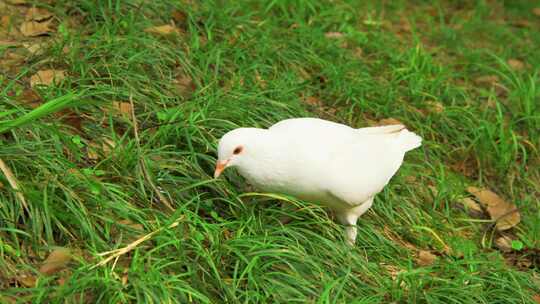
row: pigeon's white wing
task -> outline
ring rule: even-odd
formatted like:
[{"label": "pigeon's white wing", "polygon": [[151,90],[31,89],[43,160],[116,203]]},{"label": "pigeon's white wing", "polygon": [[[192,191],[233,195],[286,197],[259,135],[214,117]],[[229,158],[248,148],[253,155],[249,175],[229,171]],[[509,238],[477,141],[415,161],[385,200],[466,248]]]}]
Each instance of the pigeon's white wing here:
[{"label": "pigeon's white wing", "polygon": [[345,132],[349,132],[353,130],[352,128],[343,124],[338,123],[320,119],[316,118],[294,118],[281,121],[271,126],[269,130],[273,132],[287,132],[285,133],[293,132],[310,133],[319,132],[328,133],[339,132],[337,133]]},{"label": "pigeon's white wing", "polygon": [[368,127],[357,129],[358,134],[373,135],[388,134],[397,133],[402,130],[405,129],[405,126],[400,124],[395,124],[397,125],[378,126],[372,127]]},{"label": "pigeon's white wing", "polygon": [[404,129],[396,134],[392,133],[388,134],[372,135],[361,134],[354,143],[343,144],[344,151],[336,151],[328,163],[328,170],[325,176],[325,183],[330,194],[345,203],[352,206],[361,204],[382,190],[402,164],[405,152],[421,145],[421,138],[415,134]]}]

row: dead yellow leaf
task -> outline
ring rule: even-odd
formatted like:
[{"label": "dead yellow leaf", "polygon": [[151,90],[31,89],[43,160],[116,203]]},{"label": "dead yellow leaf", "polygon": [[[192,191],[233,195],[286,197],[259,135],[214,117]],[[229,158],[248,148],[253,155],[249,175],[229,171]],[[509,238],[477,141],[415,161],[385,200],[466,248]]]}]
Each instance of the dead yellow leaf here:
[{"label": "dead yellow leaf", "polygon": [[521,70],[525,68],[525,64],[521,61],[517,59],[508,59],[507,63],[510,67],[511,68],[515,70]]},{"label": "dead yellow leaf", "polygon": [[503,251],[504,252],[508,252],[512,251],[512,239],[508,236],[504,235],[499,237],[495,240],[495,244],[499,250]]},{"label": "dead yellow leaf", "polygon": [[500,197],[495,193],[487,189],[483,189],[471,186],[467,188],[467,191],[476,197],[476,198],[488,212],[491,218],[496,221],[496,228],[501,231],[509,229],[517,225],[520,221],[521,217],[515,205],[507,202]]},{"label": "dead yellow leaf", "polygon": [[174,87],[175,87],[178,94],[182,96],[186,97],[190,94],[196,90],[196,88],[195,83],[194,83],[192,78],[188,75],[181,73],[173,82]]},{"label": "dead yellow leaf", "polygon": [[477,202],[472,199],[467,197],[460,200],[459,201],[467,210],[478,213],[483,213],[483,211],[481,207]]},{"label": "dead yellow leaf", "polygon": [[540,7],[537,7],[532,9],[532,13],[537,16],[540,17]]},{"label": "dead yellow leaf", "polygon": [[398,120],[394,118],[384,118],[386,119],[382,119],[376,124],[380,126],[391,125],[395,125],[399,124],[403,125],[403,123]]},{"label": "dead yellow leaf", "polygon": [[116,113],[117,113],[130,117],[132,112],[132,107],[130,102],[120,102],[114,101],[116,102],[112,102],[112,110]]},{"label": "dead yellow leaf", "polygon": [[339,32],[327,32],[326,34],[325,32],[325,37],[331,39],[338,39],[343,37],[344,36],[343,33]]},{"label": "dead yellow leaf", "polygon": [[21,274],[16,277],[16,280],[24,286],[30,288],[31,288],[35,287],[37,279],[36,278],[36,277],[30,274]]},{"label": "dead yellow leaf", "polygon": [[420,250],[417,255],[416,260],[417,264],[420,266],[429,266],[433,264],[436,261],[437,257],[429,251],[425,250]]},{"label": "dead yellow leaf", "polygon": [[31,108],[36,108],[41,105],[42,101],[41,96],[36,93],[33,89],[27,89],[22,92],[22,94],[18,96],[17,100],[25,105],[29,106]]},{"label": "dead yellow leaf", "polygon": [[62,80],[66,78],[66,75],[64,70],[55,70],[51,69],[49,70],[43,70],[39,71],[31,77],[30,81],[31,87],[34,87],[38,85],[43,85],[47,86],[52,84],[61,82]]},{"label": "dead yellow leaf", "polygon": [[90,142],[88,145],[87,150],[87,158],[90,160],[94,161],[98,160],[99,157],[98,150],[100,147],[100,145],[94,142]]},{"label": "dead yellow leaf", "polygon": [[318,97],[314,96],[307,96],[309,97],[305,97],[301,100],[305,103],[311,106],[318,106],[322,105],[321,101]]},{"label": "dead yellow leaf", "polygon": [[177,9],[172,12],[172,17],[176,24],[183,24],[185,23],[187,19],[187,15],[185,12],[178,9]]},{"label": "dead yellow leaf", "polygon": [[428,111],[432,113],[436,113],[439,114],[443,112],[444,112],[444,106],[441,102],[435,101],[427,101],[426,103],[428,107]]},{"label": "dead yellow leaf", "polygon": [[480,76],[474,79],[474,82],[479,85],[484,85],[489,84],[487,85],[492,85],[497,82],[499,82],[499,77],[496,75],[483,75],[485,76]]},{"label": "dead yellow leaf", "polygon": [[359,47],[356,47],[353,51],[353,57],[357,59],[361,59],[363,56],[363,49]]},{"label": "dead yellow leaf", "polygon": [[51,275],[56,273],[65,268],[72,258],[70,249],[65,248],[57,248],[48,255],[47,259],[43,263],[39,270],[42,274],[47,275]]},{"label": "dead yellow leaf", "polygon": [[152,34],[163,35],[180,34],[180,30],[176,27],[172,25],[168,24],[165,25],[150,27],[144,30],[144,32],[150,33]]},{"label": "dead yellow leaf", "polygon": [[47,45],[43,43],[25,43],[27,42],[23,43],[24,48],[31,54],[34,55],[39,55],[43,54],[46,49],[47,49]]},{"label": "dead yellow leaf", "polygon": [[9,27],[11,19],[11,17],[7,15],[5,15],[0,18],[0,23],[1,27],[8,29],[7,28]]},{"label": "dead yellow leaf", "polygon": [[46,35],[52,32],[53,31],[50,27],[52,22],[52,19],[42,22],[30,21],[26,21],[21,24],[20,30],[23,35],[27,37],[34,37],[39,36]]},{"label": "dead yellow leaf", "polygon": [[129,227],[134,230],[140,231],[144,231],[144,229],[143,225],[139,224],[140,223],[135,223],[128,219],[126,219],[118,221],[118,224],[124,225]]},{"label": "dead yellow leaf", "polygon": [[7,3],[15,5],[22,5],[27,4],[27,0],[6,0]]},{"label": "dead yellow leaf", "polygon": [[25,18],[26,21],[35,21],[40,22],[50,18],[54,15],[49,11],[43,8],[39,8],[33,7],[28,10],[26,15]]}]

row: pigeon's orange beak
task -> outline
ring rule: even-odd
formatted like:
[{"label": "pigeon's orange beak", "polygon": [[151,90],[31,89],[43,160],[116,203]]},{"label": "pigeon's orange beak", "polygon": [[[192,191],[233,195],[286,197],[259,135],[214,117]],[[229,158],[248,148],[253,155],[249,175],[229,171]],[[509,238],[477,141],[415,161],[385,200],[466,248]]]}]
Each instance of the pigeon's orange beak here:
[{"label": "pigeon's orange beak", "polygon": [[217,160],[216,166],[214,174],[214,178],[218,178],[226,167],[229,161],[228,160],[222,161]]}]

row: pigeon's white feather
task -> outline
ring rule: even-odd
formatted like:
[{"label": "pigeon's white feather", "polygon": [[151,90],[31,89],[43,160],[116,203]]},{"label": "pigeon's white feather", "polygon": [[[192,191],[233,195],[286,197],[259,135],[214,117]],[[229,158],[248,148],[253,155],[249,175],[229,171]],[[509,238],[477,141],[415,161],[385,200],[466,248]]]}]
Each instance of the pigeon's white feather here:
[{"label": "pigeon's white feather", "polygon": [[357,217],[371,205],[373,196],[383,189],[402,164],[405,153],[421,145],[421,138],[408,130],[402,125],[397,125],[356,129],[342,124],[314,118],[296,118],[282,121],[272,126],[267,130],[251,131],[236,131],[245,135],[233,134],[236,130],[225,136],[220,143],[220,147],[229,146],[244,142],[246,147],[245,155],[239,158],[236,164],[241,174],[262,191],[278,192],[294,196],[304,200],[323,204],[337,211],[345,222],[355,224]]}]

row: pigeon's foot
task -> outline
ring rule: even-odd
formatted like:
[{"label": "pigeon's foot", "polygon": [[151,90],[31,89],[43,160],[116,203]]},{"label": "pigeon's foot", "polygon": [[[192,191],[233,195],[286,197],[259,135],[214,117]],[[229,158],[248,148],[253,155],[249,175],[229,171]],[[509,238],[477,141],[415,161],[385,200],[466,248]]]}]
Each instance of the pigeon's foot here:
[{"label": "pigeon's foot", "polygon": [[345,229],[345,233],[346,243],[351,247],[355,245],[355,242],[357,234],[357,227],[355,226],[347,226]]}]

